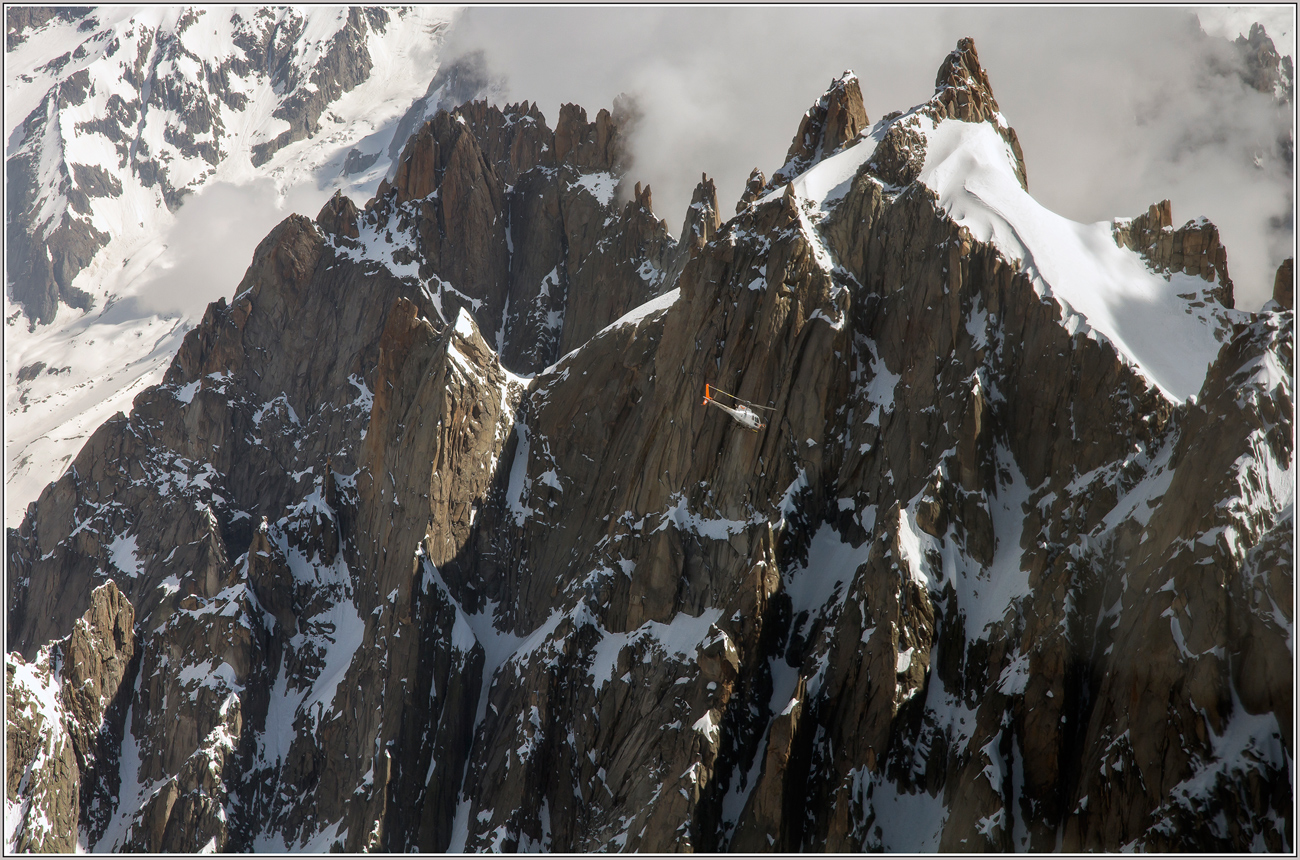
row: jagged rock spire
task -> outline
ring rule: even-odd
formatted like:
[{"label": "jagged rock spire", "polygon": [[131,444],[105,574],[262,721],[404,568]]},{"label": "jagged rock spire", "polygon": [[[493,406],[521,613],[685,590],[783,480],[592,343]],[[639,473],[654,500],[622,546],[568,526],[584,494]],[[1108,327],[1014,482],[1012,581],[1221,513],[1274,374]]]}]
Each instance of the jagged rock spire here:
[{"label": "jagged rock spire", "polygon": [[643,187],[640,182],[635,182],[632,199],[628,205],[631,206],[641,208],[648,212],[653,212],[651,187],[647,184]]},{"label": "jagged rock spire", "polygon": [[1234,287],[1227,269],[1227,251],[1221,241],[1217,227],[1205,219],[1195,219],[1174,230],[1171,202],[1167,199],[1148,207],[1147,211],[1134,218],[1117,220],[1112,229],[1117,244],[1136,251],[1148,260],[1148,264],[1160,271],[1179,272],[1203,278],[1216,286],[1208,292],[1226,308],[1235,307]]},{"label": "jagged rock spire", "polygon": [[668,265],[665,278],[667,283],[675,282],[689,260],[699,254],[715,236],[721,225],[715,184],[706,174],[702,174],[686,212],[678,243]]},{"label": "jagged rock spire", "polygon": [[772,176],[772,188],[791,179],[854,138],[869,125],[857,76],[850,70],[846,70],[840,77],[832,81],[830,87],[805,114],[787,154],[786,163]]},{"label": "jagged rock spire", "polygon": [[358,218],[359,212],[354,202],[340,190],[336,190],[335,194],[322,208],[315,219],[325,233],[332,235],[340,235],[349,237],[354,239],[359,237]]},{"label": "jagged rock spire", "polygon": [[1294,69],[1291,57],[1279,55],[1272,40],[1262,25],[1257,22],[1252,24],[1248,36],[1239,35],[1234,43],[1245,66],[1238,73],[1247,85],[1260,92],[1272,95],[1288,105],[1291,101],[1294,91]]},{"label": "jagged rock spire", "polygon": [[761,195],[766,184],[766,179],[763,173],[759,168],[755,167],[752,171],[736,207],[737,214],[742,211]]},{"label": "jagged rock spire", "polygon": [[555,133],[555,144],[556,158],[562,161],[566,160],[583,170],[606,170],[620,161],[621,155],[617,126],[610,112],[603,108],[598,111],[594,122],[588,122],[585,109],[577,105],[567,103],[561,106]]},{"label": "jagged rock spire", "polygon": [[935,93],[931,100],[931,110],[937,120],[946,118],[972,122],[992,122],[1014,153],[1016,174],[1023,188],[1027,190],[1027,174],[1021,149],[1015,131],[998,117],[1000,112],[987,75],[980,64],[974,40],[964,36],[940,65],[936,78]]},{"label": "jagged rock spire", "polygon": [[715,183],[703,173],[701,179],[694,192],[686,214],[679,242],[685,246],[703,247],[714,237],[721,223],[718,211],[718,204]]},{"label": "jagged rock spire", "polygon": [[980,122],[992,119],[999,111],[987,74],[981,67],[973,39],[965,37],[960,39],[956,48],[945,58],[938,71],[935,87],[935,102],[944,108],[946,116],[970,122]]},{"label": "jagged rock spire", "polygon": [[1294,258],[1286,258],[1277,270],[1273,290],[1272,299],[1282,309],[1292,309],[1294,305]]}]

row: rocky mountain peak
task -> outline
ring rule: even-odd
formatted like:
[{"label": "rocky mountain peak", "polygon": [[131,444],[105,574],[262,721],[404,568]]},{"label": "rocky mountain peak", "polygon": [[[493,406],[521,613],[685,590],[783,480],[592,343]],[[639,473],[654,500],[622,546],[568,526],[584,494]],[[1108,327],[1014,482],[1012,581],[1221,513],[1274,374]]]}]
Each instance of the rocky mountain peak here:
[{"label": "rocky mountain peak", "polygon": [[[1044,211],[1015,183],[998,115],[964,122],[937,98],[853,140],[720,225],[713,182],[702,176],[684,241],[672,241],[641,182],[619,199],[621,113],[567,109],[553,132],[531,105],[468,104],[432,117],[408,143],[392,183],[358,211],[337,197],[313,220],[293,215],[264,238],[232,300],[212,303],[163,380],[102,426],[9,538],[8,598],[10,795],[25,821],[54,823],[18,847],[55,847],[49,833],[84,834],[92,851],[723,851],[1290,849],[1293,491],[1293,312],[1234,313],[1196,296],[1138,320],[1136,333],[1163,346],[1204,336],[1213,352],[1193,396],[1171,393],[1123,325],[1172,280],[1150,271],[1101,224],[1081,225]],[[1217,271],[1203,223],[1174,230],[1171,207],[1159,204],[1116,230],[1164,265]],[[70,721],[69,682],[131,717]],[[73,807],[89,771],[75,739],[92,737],[107,792]],[[708,385],[750,406],[724,412],[699,399]],[[971,48],[949,93],[966,93],[977,79]],[[88,673],[63,674],[72,647]]]},{"label": "rocky mountain peak", "polygon": [[555,131],[556,159],[569,162],[582,170],[623,172],[626,155],[618,126],[609,110],[602,108],[598,111],[594,121],[588,123],[585,108],[572,104],[563,104],[561,108]]},{"label": "rocky mountain peak", "polygon": [[1290,310],[1294,308],[1294,295],[1295,291],[1294,276],[1294,258],[1287,258],[1280,264],[1275,277],[1272,296],[1272,301],[1281,309]]},{"label": "rocky mountain peak", "polygon": [[[469,308],[477,326],[513,372],[536,373],[635,306],[669,288],[677,246],[664,223],[653,214],[650,188],[637,182],[630,201],[618,202],[629,159],[625,135],[640,115],[633,100],[619,96],[612,110],[600,109],[592,121],[583,107],[565,104],[553,131],[535,104],[527,101],[502,108],[484,101],[466,103],[429,119],[405,144],[391,179],[380,183],[375,197],[357,214],[359,255],[396,253],[404,260],[421,260],[410,272],[436,286],[436,309],[421,309],[429,319],[450,325],[462,308]],[[345,229],[350,211],[340,199],[324,207],[322,230]]]},{"label": "rocky mountain peak", "polygon": [[851,70],[847,70],[833,80],[827,90],[805,114],[787,153],[785,164],[774,173],[769,187],[774,188],[803,172],[817,162],[836,151],[847,142],[856,138],[861,131],[869,127],[858,78]]},{"label": "rocky mountain peak", "polygon": [[991,122],[1010,147],[1014,157],[1016,175],[1022,187],[1027,191],[1027,173],[1021,148],[1016,133],[1001,116],[987,73],[981,66],[973,38],[963,37],[940,65],[936,78],[935,92],[928,105],[927,110],[937,121],[946,118],[972,122]]},{"label": "rocky mountain peak", "polygon": [[1244,64],[1241,76],[1245,83],[1258,91],[1273,95],[1284,104],[1290,104],[1294,94],[1294,70],[1292,58],[1279,55],[1272,40],[1260,23],[1253,23],[1247,35],[1239,35],[1234,43]]},{"label": "rocky mountain peak", "polygon": [[1144,257],[1153,269],[1163,272],[1179,272],[1203,278],[1215,286],[1208,293],[1226,308],[1233,308],[1235,303],[1232,282],[1227,269],[1227,253],[1215,225],[1204,218],[1194,219],[1174,230],[1171,202],[1166,199],[1150,206],[1147,211],[1131,219],[1116,219],[1112,231],[1117,244],[1136,251]]},{"label": "rocky mountain peak", "polygon": [[766,184],[766,179],[763,173],[759,168],[755,167],[751,172],[741,196],[736,205],[736,213],[740,213],[762,194]]},{"label": "rocky mountain peak", "polygon": [[634,184],[632,197],[625,205],[625,212],[640,211],[653,214],[652,197],[651,187],[647,184],[643,187],[639,181]]},{"label": "rocky mountain peak", "polygon": [[354,239],[360,237],[357,225],[358,210],[354,202],[340,191],[335,192],[333,196],[321,209],[316,218],[317,222],[325,233],[332,235],[339,235]]},{"label": "rocky mountain peak", "polygon": [[972,122],[983,122],[999,112],[987,74],[980,65],[973,38],[963,37],[940,65],[936,78],[935,89],[935,100],[946,109],[948,116]]},{"label": "rocky mountain peak", "polygon": [[721,219],[718,212],[718,201],[714,182],[706,174],[702,174],[700,183],[695,188],[686,215],[680,235],[679,243],[684,246],[701,247],[711,241],[721,224]]}]

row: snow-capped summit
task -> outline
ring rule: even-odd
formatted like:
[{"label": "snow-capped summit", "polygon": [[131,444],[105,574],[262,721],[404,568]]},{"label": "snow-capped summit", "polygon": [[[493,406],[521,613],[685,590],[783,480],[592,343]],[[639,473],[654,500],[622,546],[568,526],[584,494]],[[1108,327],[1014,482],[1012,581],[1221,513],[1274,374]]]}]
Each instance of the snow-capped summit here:
[{"label": "snow-capped summit", "polygon": [[[825,211],[846,191],[851,176],[874,176],[897,190],[918,181],[937,197],[939,208],[980,242],[990,243],[1031,277],[1040,295],[1059,304],[1062,323],[1072,332],[1105,339],[1148,380],[1177,403],[1199,391],[1208,368],[1242,316],[1234,311],[1223,251],[1213,227],[1194,220],[1176,232],[1169,223],[1155,228],[1168,234],[1169,249],[1178,246],[1177,260],[1167,251],[1162,260],[1155,244],[1138,248],[1116,241],[1127,219],[1082,225],[1048,211],[1030,196],[1017,136],[1001,113],[972,40],[964,38],[940,67],[933,98],[903,114],[886,117],[867,134],[849,141],[842,151],[821,159],[790,160],[782,171],[801,164],[804,168],[790,176],[798,195]],[[800,129],[810,124],[811,109]]]},{"label": "snow-capped summit", "polygon": [[857,76],[851,70],[847,70],[832,82],[827,90],[805,114],[787,153],[785,164],[774,172],[770,183],[772,187],[782,185],[820,160],[832,154],[847,142],[852,140],[869,125]]}]

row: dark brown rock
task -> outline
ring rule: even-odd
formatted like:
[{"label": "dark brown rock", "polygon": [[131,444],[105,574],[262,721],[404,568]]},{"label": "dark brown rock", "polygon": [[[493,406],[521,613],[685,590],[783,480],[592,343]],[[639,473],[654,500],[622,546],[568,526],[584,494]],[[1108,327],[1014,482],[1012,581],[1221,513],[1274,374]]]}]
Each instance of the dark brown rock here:
[{"label": "dark brown rock", "polygon": [[1222,245],[1216,226],[1202,218],[1190,221],[1179,229],[1174,230],[1170,200],[1164,200],[1149,207],[1147,212],[1130,220],[1116,220],[1112,229],[1118,245],[1138,251],[1156,271],[1174,271],[1202,277],[1213,285],[1207,293],[1226,308],[1234,307],[1233,285],[1227,271],[1226,248]]},{"label": "dark brown rock", "polygon": [[476,101],[435,117],[406,145],[394,180],[395,198],[382,186],[366,217],[379,226],[414,216],[423,262],[421,271],[445,281],[440,312],[447,320],[466,307],[512,370],[535,374],[634,306],[666,289],[674,242],[652,210],[648,188],[619,210],[611,194],[627,166],[625,132],[636,120],[635,105],[621,98],[612,112],[602,110],[590,124],[583,109],[565,105],[553,134],[534,105],[512,105],[503,110]]},{"label": "dark brown rock", "polygon": [[832,82],[830,86],[817,102],[806,112],[787,154],[785,164],[773,174],[769,187],[776,187],[792,179],[822,159],[832,154],[869,126],[857,77],[850,71],[846,71]]},{"label": "dark brown rock", "polygon": [[31,665],[14,654],[7,659],[6,714],[8,731],[6,798],[17,805],[13,847],[20,850],[72,852],[78,843],[78,832],[89,832],[92,838],[102,831],[108,808],[114,801],[120,781],[118,755],[135,662],[134,609],[111,580],[91,593],[89,609],[78,621],[69,636],[48,646]]},{"label": "dark brown rock", "polygon": [[1289,310],[1293,309],[1295,288],[1294,283],[1294,258],[1288,258],[1280,264],[1276,274],[1273,288],[1272,299],[1281,308]]},{"label": "dark brown rock", "polygon": [[1239,73],[1246,84],[1259,92],[1278,97],[1285,103],[1289,103],[1294,96],[1294,71],[1292,58],[1279,55],[1272,40],[1259,22],[1252,24],[1247,35],[1238,35],[1234,43],[1246,67]]},{"label": "dark brown rock", "polygon": [[26,40],[31,31],[35,31],[52,19],[74,21],[93,12],[95,7],[16,7],[5,9],[6,43],[6,50],[11,50]]},{"label": "dark brown rock", "polygon": [[357,226],[358,212],[355,204],[339,191],[322,208],[316,219],[322,230],[329,235],[336,235],[355,239],[359,237],[359,231]]},{"label": "dark brown rock", "polygon": [[67,717],[59,701],[58,688],[47,659],[30,665],[20,655],[6,654],[6,801],[14,805],[6,814],[19,820],[9,822],[13,835],[9,848],[16,851],[72,853],[75,849],[79,815],[80,775],[73,746],[66,729]]},{"label": "dark brown rock", "polygon": [[679,244],[698,250],[711,241],[721,224],[718,208],[717,196],[713,181],[703,174],[701,180],[694,191],[680,235]]},{"label": "dark brown rock", "polygon": [[761,170],[754,168],[750,175],[740,199],[736,206],[736,214],[740,213],[762,195],[767,183]]}]

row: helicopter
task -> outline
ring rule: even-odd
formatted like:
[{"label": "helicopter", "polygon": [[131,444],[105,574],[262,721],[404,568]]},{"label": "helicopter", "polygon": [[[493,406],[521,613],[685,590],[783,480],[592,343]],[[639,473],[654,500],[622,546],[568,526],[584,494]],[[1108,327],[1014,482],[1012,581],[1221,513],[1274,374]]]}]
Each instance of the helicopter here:
[{"label": "helicopter", "polygon": [[[727,413],[743,427],[753,432],[758,432],[767,426],[756,410],[774,411],[773,407],[764,407],[756,405],[706,383],[703,405],[712,404]],[[714,393],[720,394],[732,399],[737,404],[733,408],[713,398]]]}]

